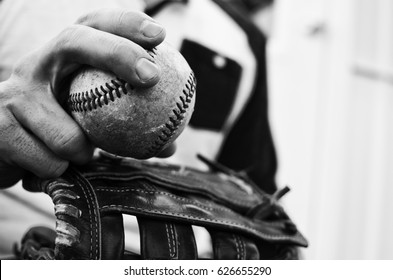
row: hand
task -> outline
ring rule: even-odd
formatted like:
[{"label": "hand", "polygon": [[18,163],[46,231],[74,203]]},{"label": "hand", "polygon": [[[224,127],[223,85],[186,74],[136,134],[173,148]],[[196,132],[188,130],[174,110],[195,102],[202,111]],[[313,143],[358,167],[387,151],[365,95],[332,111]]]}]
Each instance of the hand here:
[{"label": "hand", "polygon": [[149,87],[157,83],[160,77],[159,70],[151,61],[150,57],[142,48],[152,48],[164,40],[165,30],[148,16],[142,13],[118,10],[99,10],[81,17],[75,24],[67,28],[40,49],[23,58],[16,66],[10,79],[0,84],[0,188],[11,186],[21,179],[26,169],[42,178],[52,178],[61,175],[71,162],[78,164],[86,163],[92,156],[93,148],[80,128],[61,106],[67,97],[65,83],[67,77],[79,67],[84,64],[112,71],[120,77],[137,86]]}]

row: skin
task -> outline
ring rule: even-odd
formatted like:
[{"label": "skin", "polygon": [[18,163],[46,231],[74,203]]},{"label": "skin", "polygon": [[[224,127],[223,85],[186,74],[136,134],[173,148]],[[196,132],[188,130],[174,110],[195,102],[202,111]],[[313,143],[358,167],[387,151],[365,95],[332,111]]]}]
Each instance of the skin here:
[{"label": "skin", "polygon": [[[67,168],[70,163],[83,164],[90,160],[94,149],[77,124],[66,112],[62,106],[66,97],[66,82],[71,73],[84,64],[112,71],[120,77],[137,86],[148,87],[157,83],[160,77],[159,69],[150,62],[151,58],[142,48],[151,48],[161,43],[165,37],[165,30],[155,21],[143,13],[120,10],[111,10],[106,9],[92,12],[81,17],[75,23],[64,30],[40,49],[27,55],[17,63],[10,78],[0,84],[0,188],[10,187],[20,180],[27,170],[43,178],[52,178],[60,176]],[[171,147],[161,155],[168,156],[174,152],[174,147]]]}]

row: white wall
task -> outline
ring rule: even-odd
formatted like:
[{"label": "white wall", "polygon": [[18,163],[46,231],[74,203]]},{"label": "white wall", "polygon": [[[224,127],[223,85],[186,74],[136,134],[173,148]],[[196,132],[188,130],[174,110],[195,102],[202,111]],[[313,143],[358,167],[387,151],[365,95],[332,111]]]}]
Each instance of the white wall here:
[{"label": "white wall", "polygon": [[289,185],[293,190],[283,200],[293,218],[310,241],[310,247],[303,252],[306,259],[393,259],[393,240],[389,237],[393,235],[393,194],[393,109],[393,1],[387,0],[276,0],[274,30],[269,46],[270,116],[279,158],[279,170],[277,178],[280,185]]}]

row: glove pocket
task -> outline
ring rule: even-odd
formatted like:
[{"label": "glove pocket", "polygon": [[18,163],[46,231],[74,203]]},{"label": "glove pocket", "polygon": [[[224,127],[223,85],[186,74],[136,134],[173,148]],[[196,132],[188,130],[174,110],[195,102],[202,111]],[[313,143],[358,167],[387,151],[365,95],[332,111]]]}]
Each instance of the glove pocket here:
[{"label": "glove pocket", "polygon": [[285,219],[272,221],[254,219],[224,205],[213,201],[199,195],[194,195],[187,193],[174,192],[145,180],[139,180],[128,186],[117,186],[95,187],[95,189],[102,213],[115,212],[119,212],[139,217],[156,219],[168,222],[183,223],[205,227],[205,228],[232,232],[236,232],[264,241],[282,243],[288,243],[303,246],[307,246],[307,242],[298,230],[286,226],[290,221]]},{"label": "glove pocket", "polygon": [[145,180],[164,188],[176,192],[186,192],[192,194],[196,194],[206,198],[228,206],[241,212],[245,212],[270,199],[269,195],[262,192],[257,187],[238,177],[219,172],[201,171],[185,166],[136,160],[128,158],[117,162],[109,164],[101,160],[94,162],[87,166],[82,171],[83,175],[90,181],[92,185],[111,186],[115,185],[120,186],[127,186],[139,180]]}]

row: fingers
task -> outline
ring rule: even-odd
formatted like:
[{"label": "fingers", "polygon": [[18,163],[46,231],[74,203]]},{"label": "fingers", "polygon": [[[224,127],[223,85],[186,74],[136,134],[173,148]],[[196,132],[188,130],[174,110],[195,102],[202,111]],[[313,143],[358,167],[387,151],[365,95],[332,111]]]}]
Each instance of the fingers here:
[{"label": "fingers", "polygon": [[161,43],[164,39],[166,34],[165,29],[150,17],[143,13],[131,11],[126,11],[118,9],[101,9],[83,16],[78,19],[76,23],[88,26],[99,30],[117,35],[128,39],[140,45],[145,48],[151,48]]},{"label": "fingers", "polygon": [[8,169],[14,172],[9,178],[10,181],[15,180],[18,175],[18,168],[28,170],[43,178],[50,178],[60,176],[65,171],[68,166],[68,161],[61,159],[51,151],[41,142],[19,125],[19,123],[9,115],[2,114],[0,117],[0,130],[3,132],[3,136],[0,140],[0,152],[2,156],[2,172]]},{"label": "fingers", "polygon": [[59,73],[59,69],[67,69],[62,65],[57,63],[72,63],[77,65],[86,64],[95,67],[108,70],[113,72],[120,77],[126,80],[136,87],[146,86],[151,86],[157,83],[159,79],[160,70],[146,50],[137,44],[125,38],[82,25],[73,25],[65,30],[51,42],[52,44],[47,45],[45,51],[47,54],[46,59],[50,65],[48,67],[53,69],[53,73]]},{"label": "fingers", "polygon": [[[112,42],[107,42],[111,51],[110,56],[105,57],[102,66],[106,69],[113,71],[121,77],[137,86],[142,85],[151,86],[158,82],[159,76],[159,70],[155,65],[151,63],[149,57],[136,46],[139,45],[145,48],[151,48],[161,43],[164,39],[166,34],[165,29],[150,17],[143,13],[134,11],[125,11],[121,9],[102,9],[87,14],[81,17],[77,20],[77,24],[84,25],[107,33],[116,35],[129,40],[128,44],[125,42],[114,42],[115,37],[105,39],[114,41]],[[128,65],[122,65],[122,64],[131,63]],[[137,44],[131,44],[132,41]],[[99,67],[101,65],[92,65]]]},{"label": "fingers", "polygon": [[46,145],[51,152],[63,159],[79,164],[85,163],[91,158],[93,149],[79,126],[59,105],[51,95],[36,94],[36,95],[20,98],[12,103],[8,107],[19,124],[30,131],[33,135]]},{"label": "fingers", "polygon": [[[0,92],[0,181],[0,186],[15,183],[23,174],[23,169],[30,171],[41,177],[47,178],[59,176],[67,167],[70,161],[77,163],[83,163],[91,158],[93,149],[79,127],[57,102],[61,91],[60,85],[75,69],[84,64],[111,71],[136,87],[145,87],[152,86],[157,83],[160,77],[160,70],[151,57],[144,48],[151,48],[162,42],[165,37],[165,30],[147,15],[141,13],[116,10],[101,10],[86,15],[80,18],[77,23],[66,29],[46,45],[23,60],[15,67],[11,80],[7,85],[14,83],[12,87]],[[9,176],[2,175],[9,172]]]},{"label": "fingers", "polygon": [[[9,80],[0,84],[0,163],[0,178],[4,184],[11,185],[23,175],[22,169],[30,171],[40,177],[49,178],[60,176],[66,169],[71,161],[78,164],[86,163],[92,157],[93,149],[80,128],[60,106],[45,87],[41,87],[13,77]],[[5,173],[10,170],[9,176]]]}]

